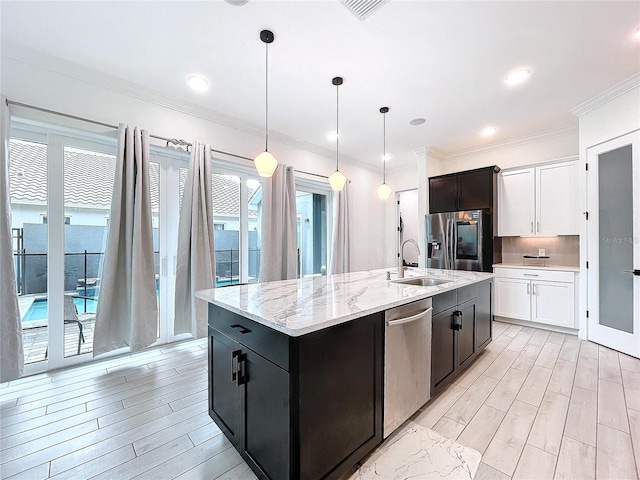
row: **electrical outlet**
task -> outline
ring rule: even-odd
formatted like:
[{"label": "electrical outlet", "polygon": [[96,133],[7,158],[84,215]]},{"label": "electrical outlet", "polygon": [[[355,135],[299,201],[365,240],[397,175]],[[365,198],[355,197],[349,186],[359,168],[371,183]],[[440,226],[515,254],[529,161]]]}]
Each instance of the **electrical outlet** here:
[{"label": "electrical outlet", "polygon": [[541,256],[545,256],[545,249],[539,249],[538,255]]}]

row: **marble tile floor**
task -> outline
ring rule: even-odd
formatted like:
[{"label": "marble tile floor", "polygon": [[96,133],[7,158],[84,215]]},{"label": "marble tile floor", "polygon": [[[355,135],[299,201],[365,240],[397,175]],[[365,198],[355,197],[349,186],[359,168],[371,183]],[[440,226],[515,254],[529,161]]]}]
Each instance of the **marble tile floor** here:
[{"label": "marble tile floor", "polygon": [[473,449],[465,447],[442,435],[413,421],[408,421],[388,438],[370,455],[356,473],[351,476],[350,480],[392,480],[409,479],[416,480],[445,479],[472,480],[481,461],[481,454]]},{"label": "marble tile floor", "polygon": [[[637,479],[640,460],[640,361],[571,336],[495,322],[494,341],[469,369],[441,394],[428,403],[368,458],[354,478],[440,478],[425,471],[416,475],[414,458],[405,454],[425,455],[436,446],[422,448],[409,437],[433,440],[448,452],[468,451],[472,458],[465,460],[471,473],[477,457],[473,450],[483,454],[474,476],[476,480],[520,478],[594,479]],[[158,347],[135,354],[28,377],[0,385],[0,478],[48,479],[154,479],[158,478],[252,480],[256,478],[207,415],[206,339]],[[402,454],[396,465],[386,459],[398,456],[394,447]],[[389,476],[371,476],[384,470]]]}]

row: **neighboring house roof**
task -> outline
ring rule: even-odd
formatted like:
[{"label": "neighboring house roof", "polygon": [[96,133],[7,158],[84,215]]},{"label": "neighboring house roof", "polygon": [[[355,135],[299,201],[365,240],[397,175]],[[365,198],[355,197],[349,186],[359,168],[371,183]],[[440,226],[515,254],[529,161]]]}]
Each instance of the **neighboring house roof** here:
[{"label": "neighboring house roof", "polygon": [[[64,186],[65,204],[78,207],[108,209],[112,199],[112,188],[115,171],[115,156],[66,147],[64,153]],[[43,144],[11,139],[10,144],[10,157],[9,168],[11,200],[39,204],[47,202],[47,146]],[[212,188],[214,214],[235,217],[240,215],[240,182],[228,176],[214,174]],[[159,166],[152,162],[150,166],[150,182],[152,210],[157,211],[159,206]],[[180,168],[180,196],[182,197],[187,174],[187,168]],[[257,217],[257,211],[251,209],[248,214],[252,218]],[[248,194],[250,199],[256,189],[250,188]]]}]

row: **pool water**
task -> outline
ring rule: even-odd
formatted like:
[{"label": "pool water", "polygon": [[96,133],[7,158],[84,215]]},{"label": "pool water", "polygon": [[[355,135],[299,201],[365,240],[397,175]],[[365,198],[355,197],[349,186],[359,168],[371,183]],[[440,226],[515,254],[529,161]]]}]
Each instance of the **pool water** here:
[{"label": "pool water", "polygon": [[[33,300],[34,301],[21,321],[26,322],[48,319],[48,303],[46,298]],[[97,300],[86,300],[86,312],[85,309],[85,299],[79,298],[74,298],[74,303],[75,303],[79,314],[90,313],[95,313],[97,304]]]},{"label": "pool water", "polygon": [[[31,322],[39,320],[43,320],[48,318],[48,303],[46,298],[37,298],[32,304],[22,319],[23,322]],[[97,299],[95,300],[87,299],[85,305],[85,298],[73,298],[77,308],[78,314],[91,313],[95,314],[97,305]],[[238,279],[232,280],[225,279],[217,281],[216,286],[218,287],[238,283]],[[156,296],[159,297],[159,291],[156,289]]]}]

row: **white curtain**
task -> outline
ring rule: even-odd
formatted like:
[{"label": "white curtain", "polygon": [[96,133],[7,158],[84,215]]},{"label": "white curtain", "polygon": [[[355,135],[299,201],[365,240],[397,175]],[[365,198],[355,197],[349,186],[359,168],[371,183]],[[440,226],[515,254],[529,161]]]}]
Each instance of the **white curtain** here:
[{"label": "white curtain", "polygon": [[349,182],[347,181],[343,189],[337,192],[332,192],[332,205],[333,209],[332,226],[331,244],[329,268],[329,274],[349,273],[349,220],[348,197],[348,190]]},{"label": "white curtain", "polygon": [[1,171],[0,192],[0,303],[0,382],[5,382],[18,378],[22,375],[24,366],[23,343],[21,321],[18,301],[16,280],[13,259],[13,251],[11,227],[11,215],[9,181],[9,148],[10,114],[5,97],[1,96],[1,122],[2,134],[0,152]]},{"label": "white curtain", "polygon": [[215,258],[213,225],[211,158],[211,146],[193,142],[190,163],[180,209],[178,240],[175,300],[174,334],[190,333],[196,338],[207,336],[207,302],[195,298],[195,290],[214,288],[215,284]]},{"label": "white curtain", "polygon": [[296,199],[295,180],[293,168],[280,163],[271,178],[266,180],[263,185],[263,199],[261,229],[260,282],[290,279],[295,279],[297,275]]},{"label": "white curtain", "polygon": [[127,346],[133,351],[149,346],[157,340],[157,308],[149,176],[149,137],[147,131],[120,124],[118,135],[118,148],[108,235],[96,315],[93,348],[94,356]]}]

